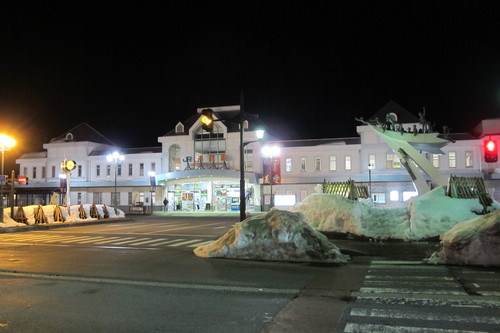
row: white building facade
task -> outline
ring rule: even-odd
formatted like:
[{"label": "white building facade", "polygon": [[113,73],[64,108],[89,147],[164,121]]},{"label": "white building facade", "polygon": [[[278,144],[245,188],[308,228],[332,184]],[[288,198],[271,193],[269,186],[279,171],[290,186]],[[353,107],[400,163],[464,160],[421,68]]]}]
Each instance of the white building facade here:
[{"label": "white building facade", "polygon": [[[168,210],[193,211],[198,210],[239,211],[240,187],[240,123],[229,120],[240,111],[238,106],[212,108],[217,121],[212,132],[203,131],[199,113],[179,123],[167,133],[158,137],[159,146],[140,148],[119,148],[87,124],[83,123],[42,146],[45,151],[23,155],[17,161],[20,174],[29,177],[28,185],[16,185],[16,205],[48,204],[54,193],[61,193],[60,164],[64,159],[73,159],[78,166],[71,172],[70,199],[71,204],[91,203],[113,205],[116,194],[118,207],[126,212],[139,203],[154,210],[162,210],[164,197],[169,201]],[[264,175],[262,147],[267,144],[280,145],[279,170],[280,181],[272,186],[275,205],[279,208],[289,208],[315,192],[315,187],[325,181],[341,182],[351,179],[369,188],[374,201],[381,204],[405,201],[416,193],[408,173],[392,150],[366,125],[357,126],[359,136],[350,138],[334,138],[307,140],[257,140],[256,133],[258,122],[251,119],[244,122],[244,168],[246,205],[249,211],[269,209],[271,185],[263,184]],[[424,155],[446,176],[483,177],[488,191],[493,198],[500,201],[500,162],[484,163],[483,141],[488,136],[498,140],[500,132],[500,119],[483,120],[473,130],[473,134],[453,134],[450,143],[443,148],[444,155],[428,154]],[[404,125],[418,123],[417,118],[391,101],[375,114],[381,116],[387,113],[395,114]],[[114,151],[119,151],[125,156],[121,163],[108,162],[105,156]]]}]

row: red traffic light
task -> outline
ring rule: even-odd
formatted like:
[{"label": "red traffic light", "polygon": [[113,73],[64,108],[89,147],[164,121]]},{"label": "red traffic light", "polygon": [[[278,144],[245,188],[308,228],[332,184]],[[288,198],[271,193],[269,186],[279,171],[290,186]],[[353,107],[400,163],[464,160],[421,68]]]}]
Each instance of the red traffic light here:
[{"label": "red traffic light", "polygon": [[498,160],[498,156],[497,141],[490,138],[484,141],[484,152],[485,162],[490,163],[497,162]]}]

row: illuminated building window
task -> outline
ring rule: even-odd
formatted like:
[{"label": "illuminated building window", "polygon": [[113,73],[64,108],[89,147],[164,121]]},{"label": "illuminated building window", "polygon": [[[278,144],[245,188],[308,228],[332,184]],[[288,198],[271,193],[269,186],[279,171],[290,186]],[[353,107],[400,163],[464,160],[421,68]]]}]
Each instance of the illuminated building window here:
[{"label": "illuminated building window", "polygon": [[439,168],[439,154],[432,154],[432,163],[434,167]]},{"label": "illuminated building window", "polygon": [[330,171],[335,171],[337,170],[336,157],[335,155],[331,155],[329,158],[329,167]]},{"label": "illuminated building window", "polygon": [[304,157],[303,156],[300,160],[300,169],[303,173],[304,172],[306,171],[306,158]]},{"label": "illuminated building window", "polygon": [[456,152],[449,152],[448,155],[449,168],[456,168]]},{"label": "illuminated building window", "polygon": [[466,153],[465,151],[465,164],[466,168],[473,168],[473,153],[471,151],[467,151]]},{"label": "illuminated building window", "polygon": [[315,171],[321,171],[321,157],[315,157]]},{"label": "illuminated building window", "polygon": [[397,169],[401,168],[401,163],[399,157],[395,154],[387,154],[386,157],[386,168],[388,169],[399,168]]},{"label": "illuminated building window", "polygon": [[395,190],[394,190],[390,192],[390,201],[399,201],[399,192]]},{"label": "illuminated building window", "polygon": [[292,172],[292,158],[286,158],[285,161],[285,171],[288,172]]},{"label": "illuminated building window", "polygon": [[345,158],[345,170],[351,170],[352,168],[352,164],[351,157],[350,155],[346,155]]},{"label": "illuminated building window", "polygon": [[375,169],[376,167],[376,163],[375,154],[369,154],[369,159],[368,157],[369,163],[369,165],[371,169]]},{"label": "illuminated building window", "polygon": [[140,171],[139,172],[139,176],[144,176],[144,163],[140,163],[139,166]]}]

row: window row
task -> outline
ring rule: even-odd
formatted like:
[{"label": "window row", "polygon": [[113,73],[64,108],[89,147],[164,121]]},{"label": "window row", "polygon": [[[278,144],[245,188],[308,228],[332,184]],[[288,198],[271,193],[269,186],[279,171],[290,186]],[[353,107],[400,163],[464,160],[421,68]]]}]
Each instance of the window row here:
[{"label": "window row", "polygon": [[[431,154],[427,154],[427,157],[436,168],[440,168],[442,163],[447,160],[448,168],[457,168],[457,152],[452,151],[447,153],[447,155]],[[402,164],[399,158],[396,154],[386,154],[386,158],[385,169],[398,169],[402,167]],[[339,162],[336,155],[330,155],[328,158],[328,164],[327,171],[337,171],[339,166],[338,163]],[[351,155],[344,155],[341,161],[344,172],[352,170],[352,163],[353,163]],[[466,168],[473,168],[474,164],[473,163],[474,160],[472,151],[465,151],[464,166]],[[323,167],[322,164],[323,158],[319,156],[313,158],[314,160],[313,171],[323,171]],[[368,168],[376,170],[377,166],[375,154],[368,154]],[[309,171],[307,168],[308,157],[301,157],[299,161],[299,171],[304,172]],[[285,158],[285,172],[293,172],[294,170],[293,158]]]},{"label": "window row", "polygon": [[[46,172],[46,166],[40,167],[32,167],[31,174],[29,174],[28,167],[23,167],[22,174],[32,178],[30,179],[44,179],[47,177]],[[111,176],[112,165],[108,164],[103,167],[99,164],[95,166],[95,176],[98,177],[104,176],[108,177]],[[50,178],[54,178],[58,177],[61,172],[59,168],[55,166],[51,166]],[[73,171],[73,176],[76,172],[76,177],[83,177],[83,170],[82,165],[77,165],[76,171]],[[139,163],[139,176],[145,176],[145,163]],[[131,162],[127,166],[127,171],[128,176],[133,176],[134,166]],[[122,176],[122,164],[118,164],[116,170],[117,176]],[[155,172],[156,170],[156,163],[152,161],[150,171]]]}]

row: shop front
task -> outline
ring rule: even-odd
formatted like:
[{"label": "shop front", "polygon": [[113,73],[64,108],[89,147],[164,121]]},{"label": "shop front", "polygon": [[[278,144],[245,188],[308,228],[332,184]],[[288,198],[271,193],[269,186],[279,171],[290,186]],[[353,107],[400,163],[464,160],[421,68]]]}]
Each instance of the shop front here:
[{"label": "shop front", "polygon": [[[240,189],[239,178],[231,177],[203,177],[187,177],[165,180],[165,195],[169,202],[169,211],[239,211],[240,199]],[[251,211],[260,210],[260,185],[256,185],[255,182],[245,181],[245,194],[247,211]]]}]

